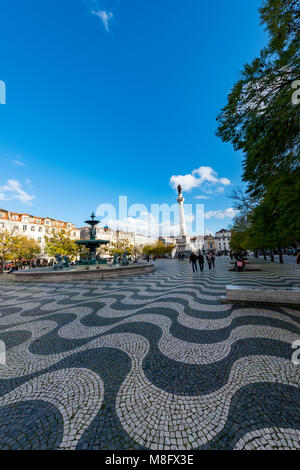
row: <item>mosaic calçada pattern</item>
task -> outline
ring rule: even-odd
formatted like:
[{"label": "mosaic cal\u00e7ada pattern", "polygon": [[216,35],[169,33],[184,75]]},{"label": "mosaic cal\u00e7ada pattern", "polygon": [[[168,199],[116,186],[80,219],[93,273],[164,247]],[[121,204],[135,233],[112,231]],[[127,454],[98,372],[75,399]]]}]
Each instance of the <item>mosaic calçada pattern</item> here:
[{"label": "mosaic cal\u00e7ada pattern", "polygon": [[118,280],[55,284],[26,284],[0,283],[0,339],[6,345],[6,365],[0,365],[0,449],[162,449],[166,450],[227,449],[300,449],[300,367],[292,363],[292,342],[300,338],[300,311],[295,308],[221,304],[219,297],[224,294],[226,284],[282,286],[299,286],[299,271],[291,267],[273,266],[257,273],[228,273],[228,259],[217,260],[215,270],[193,274],[189,263],[170,260],[158,261],[156,272],[147,275]]}]

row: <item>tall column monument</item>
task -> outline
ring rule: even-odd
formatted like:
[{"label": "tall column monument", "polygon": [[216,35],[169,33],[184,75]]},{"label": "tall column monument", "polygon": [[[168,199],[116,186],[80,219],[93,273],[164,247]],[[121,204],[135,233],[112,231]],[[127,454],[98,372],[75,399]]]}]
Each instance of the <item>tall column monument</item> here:
[{"label": "tall column monument", "polygon": [[180,184],[177,189],[178,189],[178,195],[177,200],[179,208],[180,226],[180,238],[182,238],[187,235],[186,230],[185,217],[184,213],[184,209],[183,204],[185,200],[182,194],[182,188]]},{"label": "tall column monument", "polygon": [[184,207],[183,204],[185,199],[184,198],[182,194],[182,189],[181,185],[178,185],[177,190],[178,188],[178,195],[177,200],[179,209],[180,229],[180,234],[177,238],[177,246],[176,253],[179,254],[184,254],[188,256],[191,254],[192,250],[193,250],[190,242],[190,238],[187,234],[186,227],[184,211]]}]

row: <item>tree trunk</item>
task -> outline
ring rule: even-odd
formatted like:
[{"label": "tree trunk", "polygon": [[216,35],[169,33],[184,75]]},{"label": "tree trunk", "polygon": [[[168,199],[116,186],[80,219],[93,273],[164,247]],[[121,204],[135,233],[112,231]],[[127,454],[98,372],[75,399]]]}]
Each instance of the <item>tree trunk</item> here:
[{"label": "tree trunk", "polygon": [[1,274],[3,274],[4,270],[4,258],[1,258]]},{"label": "tree trunk", "polygon": [[267,260],[266,256],[265,251],[266,250],[262,249],[263,255],[265,262]]},{"label": "tree trunk", "polygon": [[270,256],[271,262],[274,262],[274,255],[272,250],[270,253]]},{"label": "tree trunk", "polygon": [[278,247],[279,253],[279,260],[280,264],[284,264],[283,258],[282,251],[281,247]]}]

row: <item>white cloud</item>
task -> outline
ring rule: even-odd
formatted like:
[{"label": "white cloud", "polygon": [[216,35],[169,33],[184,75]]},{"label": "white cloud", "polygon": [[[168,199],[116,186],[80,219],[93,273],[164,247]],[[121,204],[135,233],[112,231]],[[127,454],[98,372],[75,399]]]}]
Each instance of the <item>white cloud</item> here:
[{"label": "white cloud", "polygon": [[[159,236],[178,236],[180,232],[179,216],[176,212],[174,219],[169,217],[158,217],[147,210],[141,212],[136,216],[129,216],[118,219],[117,217],[113,218],[112,215],[105,217],[101,219],[101,225],[106,226],[114,230],[122,230],[126,232],[132,232],[138,234],[143,234],[155,238]],[[185,217],[187,228],[187,232],[191,235],[199,235],[200,233],[204,233],[204,225],[199,226],[193,227],[193,223],[198,220],[198,223],[204,215],[205,220],[214,219],[234,218],[236,212],[233,208],[229,208],[222,210],[214,210],[203,213],[203,210],[198,208],[196,215],[186,212]],[[215,233],[210,229],[205,231],[206,236]]]},{"label": "white cloud", "polygon": [[226,186],[231,184],[231,181],[227,178],[220,178],[219,181],[222,185]]},{"label": "white cloud", "polygon": [[[119,219],[114,219],[109,216],[101,219],[101,225],[106,226],[114,230],[122,230],[126,232],[132,232],[149,236],[155,238],[159,236],[178,236],[180,232],[179,213],[171,214],[170,216],[161,212],[158,217],[147,210],[134,217],[130,216]],[[193,234],[193,224],[196,220],[195,215],[187,212],[185,214],[185,220],[188,233]]]},{"label": "white cloud", "polygon": [[202,199],[206,200],[210,199],[210,197],[205,195],[198,195],[200,196],[195,196],[195,199]]},{"label": "white cloud", "polygon": [[217,219],[232,218],[236,215],[237,211],[235,209],[231,208],[228,208],[224,210],[219,210],[209,211],[205,213],[205,218],[208,219],[215,218]]},{"label": "white cloud", "polygon": [[202,191],[208,194],[212,194],[216,192],[224,192],[224,186],[227,186],[231,184],[231,181],[227,178],[223,177],[219,178],[217,173],[212,167],[202,166],[197,169],[194,169],[191,174],[183,175],[173,175],[170,179],[170,184],[175,190],[179,184],[182,186],[183,191],[189,191],[196,187],[201,187]]},{"label": "white cloud", "polygon": [[13,165],[18,166],[25,166],[24,162],[23,162],[19,160],[14,160],[12,161]]},{"label": "white cloud", "polygon": [[183,191],[189,191],[194,188],[199,186],[199,179],[198,179],[194,176],[191,174],[187,174],[189,175],[175,175],[170,178],[170,183],[173,188],[176,189],[179,184],[182,186]]},{"label": "white cloud", "polygon": [[[149,212],[142,212],[136,217],[126,217],[121,219],[117,219],[105,218],[101,220],[102,225],[106,225],[110,228],[114,230],[122,230],[128,232],[132,232],[146,235],[150,237],[166,236],[171,235],[175,236],[179,234],[180,230],[179,222],[175,221],[171,221],[168,217],[167,219],[161,221]],[[190,222],[190,218],[188,217],[188,218]]]},{"label": "white cloud", "polygon": [[99,17],[103,24],[106,31],[109,32],[109,23],[114,17],[113,13],[110,11],[95,9],[96,10],[91,10],[91,14],[95,15],[98,17]]},{"label": "white cloud", "polygon": [[22,159],[20,155],[17,155],[15,160],[12,160],[12,164],[16,166],[25,166],[25,164],[22,160]]},{"label": "white cloud", "polygon": [[138,233],[146,235],[152,237],[173,235],[176,236],[180,231],[179,224],[173,224],[169,221],[160,223],[158,222],[160,221],[152,219],[150,213],[148,218],[130,218],[119,220],[112,220],[108,221],[108,226],[113,229],[118,230],[118,229],[130,232]]},{"label": "white cloud", "polygon": [[17,199],[23,203],[25,204],[32,205],[31,201],[36,197],[32,195],[30,195],[25,191],[22,188],[20,183],[16,180],[11,179],[7,181],[6,185],[0,187],[0,199],[2,200],[6,200]]}]

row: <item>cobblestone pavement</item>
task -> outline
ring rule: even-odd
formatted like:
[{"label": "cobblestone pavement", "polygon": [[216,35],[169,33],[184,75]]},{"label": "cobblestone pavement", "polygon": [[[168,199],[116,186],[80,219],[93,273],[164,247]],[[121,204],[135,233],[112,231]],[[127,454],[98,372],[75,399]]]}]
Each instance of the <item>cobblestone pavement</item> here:
[{"label": "cobblestone pavement", "polygon": [[252,273],[228,272],[228,259],[221,258],[213,271],[193,274],[189,263],[170,260],[158,261],[156,272],[144,276],[117,280],[50,284],[19,284],[0,282],[0,338],[6,345],[6,365],[0,365],[0,449],[188,449],[300,449],[300,367],[292,364],[292,342],[300,338],[300,311],[296,308],[221,304],[219,297],[224,294],[226,284],[240,284],[282,286],[300,286],[300,272],[296,267],[264,264],[264,271]]}]

